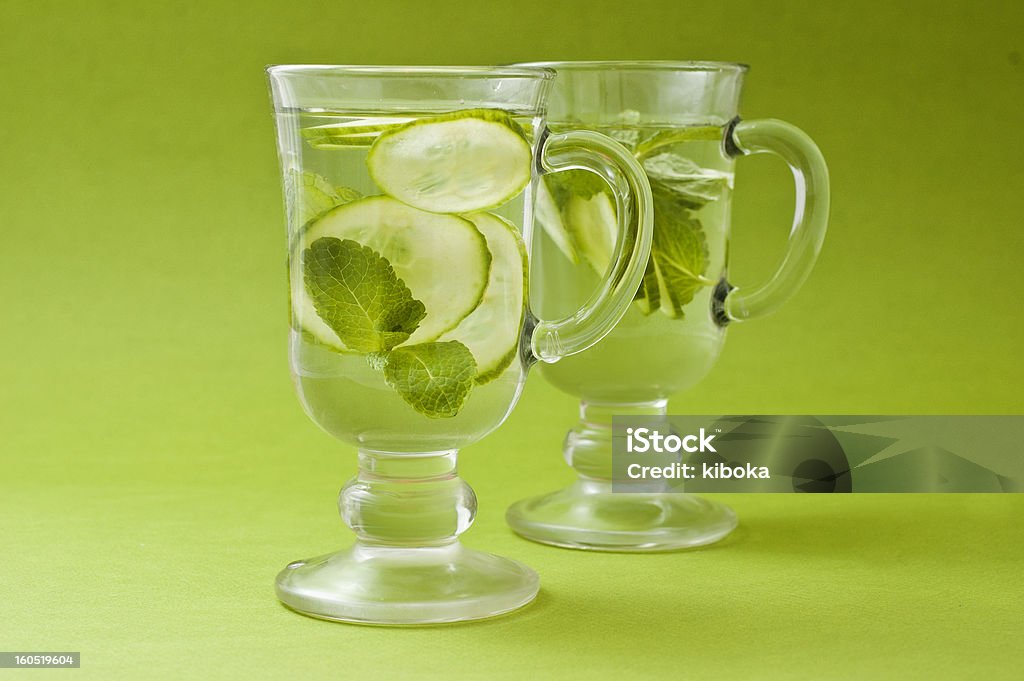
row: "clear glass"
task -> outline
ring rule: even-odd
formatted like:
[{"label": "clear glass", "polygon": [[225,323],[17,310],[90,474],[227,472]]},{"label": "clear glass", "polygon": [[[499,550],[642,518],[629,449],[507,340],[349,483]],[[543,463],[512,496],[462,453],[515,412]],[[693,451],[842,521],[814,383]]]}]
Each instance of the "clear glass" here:
[{"label": "clear glass", "polygon": [[[269,68],[287,213],[291,324],[290,355],[293,380],[305,411],[324,431],[359,448],[359,474],[341,490],[338,509],[357,539],[351,549],[290,564],[276,579],[279,599],[294,610],[325,619],[384,624],[421,624],[475,619],[504,613],[528,603],[539,589],[537,573],[515,561],[464,548],[457,539],[473,521],[477,498],[456,472],[457,450],[484,437],[502,423],[518,399],[528,369],[537,359],[550,363],[591,346],[612,329],[631,304],[632,294],[642,277],[652,234],[651,197],[645,175],[631,154],[609,138],[585,130],[551,134],[544,126],[545,97],[553,73],[541,68],[278,66]],[[559,317],[536,319],[529,308],[533,197],[540,175],[565,168],[585,168],[603,178],[620,212],[623,243],[607,273],[579,305]]]},{"label": "clear glass", "polygon": [[[736,517],[728,507],[686,494],[627,494],[610,492],[612,414],[665,414],[668,397],[694,386],[711,370],[721,350],[728,324],[773,312],[799,288],[811,270],[826,232],[829,195],[827,168],[819,150],[803,132],[779,120],[739,120],[738,109],[745,65],[707,62],[548,62],[530,65],[554,68],[557,73],[549,103],[550,125],[557,132],[585,127],[608,134],[626,145],[649,176],[654,197],[655,231],[652,256],[633,304],[614,331],[594,347],[541,371],[550,384],[581,400],[581,419],[565,439],[564,456],[580,477],[570,488],[519,502],[509,509],[506,519],[520,535],[543,543],[594,550],[655,551],[692,547],[720,540],[736,526]],[[585,298],[608,268],[607,248],[616,235],[608,194],[579,173],[548,177],[538,197],[548,210],[538,210],[538,237],[534,240],[535,280],[532,302],[541,315],[562,315]],[[747,292],[728,283],[730,214],[735,158],[756,152],[780,155],[793,172],[796,196],[795,215],[786,250],[772,278]]]}]

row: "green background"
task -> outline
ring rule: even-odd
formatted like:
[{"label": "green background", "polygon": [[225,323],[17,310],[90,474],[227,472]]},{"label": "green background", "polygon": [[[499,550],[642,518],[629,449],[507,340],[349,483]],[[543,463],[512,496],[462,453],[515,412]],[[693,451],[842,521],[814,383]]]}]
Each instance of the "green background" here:
[{"label": "green background", "polygon": [[[527,59],[634,58],[741,60],[752,64],[742,109],[745,117],[777,116],[802,126],[822,146],[833,176],[833,218],[819,266],[797,298],[773,318],[736,327],[712,376],[673,403],[673,411],[703,413],[1021,413],[1024,184],[1024,12],[1016,2],[901,3],[745,2],[319,2],[87,3],[10,0],[0,5],[0,311],[0,650],[82,650],[83,669],[32,674],[110,679],[145,678],[590,678],[1015,678],[1021,666],[1022,501],[1017,496],[734,496],[742,527],[727,542],[703,551],[653,556],[583,554],[537,546],[512,536],[501,518],[509,502],[569,481],[559,442],[575,417],[574,403],[533,376],[518,408],[503,429],[464,452],[462,472],[479,494],[482,509],[465,543],[520,558],[541,571],[544,589],[534,605],[514,617],[455,627],[399,630],[335,625],[296,616],[275,603],[272,577],[287,561],[332,550],[350,540],[334,509],[336,490],[354,471],[354,451],[329,439],[302,415],[287,373],[283,216],[263,66],[270,63],[497,63]],[[741,286],[767,275],[784,242],[792,203],[789,177],[779,162],[759,157],[738,164],[733,271]]]}]

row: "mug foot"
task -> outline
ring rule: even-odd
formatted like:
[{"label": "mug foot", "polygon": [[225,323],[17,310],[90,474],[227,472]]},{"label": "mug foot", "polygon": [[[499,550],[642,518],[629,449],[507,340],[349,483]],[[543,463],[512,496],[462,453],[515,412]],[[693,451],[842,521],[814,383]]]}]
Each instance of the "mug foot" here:
[{"label": "mug foot", "polygon": [[727,536],[737,526],[737,517],[730,507],[694,495],[678,493],[612,493],[610,483],[577,481],[573,486],[549,494],[519,501],[508,509],[505,519],[516,533],[532,541],[567,548],[602,551],[641,552],[671,551],[711,544]]},{"label": "mug foot", "polygon": [[280,572],[276,581],[277,596],[283,604],[301,613],[323,619],[364,624],[405,625],[449,623],[493,617],[518,609],[533,600],[539,590],[539,577],[533,570],[516,561],[469,549],[456,542],[446,546],[422,548],[399,548],[356,545],[344,551],[293,563]]}]

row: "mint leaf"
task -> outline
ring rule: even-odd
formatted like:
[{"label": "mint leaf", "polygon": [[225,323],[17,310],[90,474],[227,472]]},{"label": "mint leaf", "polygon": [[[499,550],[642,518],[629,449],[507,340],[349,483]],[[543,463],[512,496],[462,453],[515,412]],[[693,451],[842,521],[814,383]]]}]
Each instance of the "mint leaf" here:
[{"label": "mint leaf", "polygon": [[469,395],[476,375],[476,362],[470,350],[459,341],[424,343],[396,348],[387,357],[384,373],[385,381],[398,392],[402,399],[419,412],[430,418],[448,418],[458,414]]},{"label": "mint leaf", "polygon": [[696,210],[710,202],[719,199],[729,184],[728,176],[704,168],[687,158],[671,152],[664,152],[642,160],[642,165],[652,183],[658,182],[664,189],[673,193],[678,201],[685,203],[688,208]]},{"label": "mint leaf", "polygon": [[293,169],[289,173],[286,183],[286,194],[288,198],[289,205],[294,205],[297,212],[299,225],[304,224],[333,208],[361,197],[359,191],[346,187],[335,187],[327,179],[312,171],[301,171]]},{"label": "mint leaf", "polygon": [[[691,213],[689,200],[657,183],[652,181],[652,192],[654,196],[654,231],[651,253],[660,296],[660,307],[665,314],[673,318],[683,318],[683,306],[692,301],[698,290],[713,283],[703,276],[708,266],[708,249],[702,225]],[[650,308],[655,308],[652,301]]]},{"label": "mint leaf", "polygon": [[312,242],[302,255],[302,266],[305,286],[317,313],[349,349],[369,353],[387,351],[408,339],[425,315],[424,303],[415,299],[403,281],[398,278],[389,262],[375,251],[352,240],[323,237]]}]

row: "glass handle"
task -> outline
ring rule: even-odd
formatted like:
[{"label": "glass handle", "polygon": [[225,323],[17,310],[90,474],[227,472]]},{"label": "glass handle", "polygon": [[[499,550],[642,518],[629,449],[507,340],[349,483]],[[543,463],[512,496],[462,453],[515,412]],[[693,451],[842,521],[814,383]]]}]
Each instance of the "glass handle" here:
[{"label": "glass handle", "polygon": [[595,172],[608,183],[615,198],[618,236],[610,266],[597,290],[574,314],[559,320],[540,320],[534,330],[530,341],[534,357],[549,363],[587,349],[606,336],[627,311],[641,282],[649,256],[653,229],[653,210],[650,186],[644,171],[628,150],[610,138],[596,132],[577,130],[563,133],[545,135],[539,157],[543,173],[580,169]]},{"label": "glass handle", "polygon": [[730,156],[737,156],[770,153],[781,157],[793,172],[795,193],[795,212],[786,252],[780,264],[768,281],[748,291],[733,288],[724,300],[724,312],[728,321],[743,321],[775,312],[799,289],[810,273],[819,253],[827,228],[830,198],[828,169],[819,149],[809,136],[795,126],[779,120],[769,119],[742,121],[737,120],[726,134],[725,147]]}]

